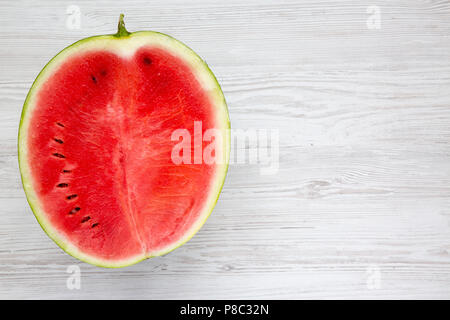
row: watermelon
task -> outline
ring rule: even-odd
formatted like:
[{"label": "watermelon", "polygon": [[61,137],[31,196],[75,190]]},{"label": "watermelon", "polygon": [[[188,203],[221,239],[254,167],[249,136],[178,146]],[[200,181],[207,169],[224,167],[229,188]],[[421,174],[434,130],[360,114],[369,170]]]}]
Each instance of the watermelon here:
[{"label": "watermelon", "polygon": [[[168,35],[149,31],[130,33],[126,30],[121,14],[118,33],[111,35],[95,36],[81,40],[64,49],[47,64],[35,80],[25,100],[20,123],[18,145],[20,170],[24,189],[32,211],[45,232],[67,253],[85,262],[104,267],[123,267],[151,257],[163,255],[185,243],[200,229],[215,206],[227,173],[230,144],[229,118],[224,96],[216,79],[204,61],[188,47]],[[214,161],[202,161],[203,152],[209,151]],[[182,160],[173,158],[178,154]]]}]

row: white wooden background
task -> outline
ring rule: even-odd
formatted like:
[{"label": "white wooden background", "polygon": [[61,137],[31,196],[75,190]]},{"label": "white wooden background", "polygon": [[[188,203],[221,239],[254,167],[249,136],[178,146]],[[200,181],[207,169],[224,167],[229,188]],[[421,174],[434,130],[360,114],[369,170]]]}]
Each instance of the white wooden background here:
[{"label": "white wooden background", "polygon": [[[118,1],[1,1],[0,7],[0,298],[139,298],[287,298],[450,298],[450,3],[446,1],[361,1],[297,0],[275,1],[251,0],[152,1],[144,0]],[[150,29],[170,34],[186,43],[205,59],[218,77],[227,99],[233,128],[278,128],[280,135],[280,160],[278,174],[262,176],[257,165],[232,165],[219,201],[212,215],[203,228],[189,243],[166,256],[145,261],[123,269],[111,270],[90,266],[67,255],[48,238],[37,223],[26,201],[20,182],[16,151],[18,123],[23,102],[32,82],[44,64],[62,48],[83,37],[115,32],[119,12],[125,12],[127,28],[131,31]],[[81,9],[81,29],[66,28],[66,8],[73,3]],[[78,265],[82,273],[80,290],[67,290],[67,266]],[[372,16],[377,7],[380,11],[380,28],[376,29],[376,16]]]}]

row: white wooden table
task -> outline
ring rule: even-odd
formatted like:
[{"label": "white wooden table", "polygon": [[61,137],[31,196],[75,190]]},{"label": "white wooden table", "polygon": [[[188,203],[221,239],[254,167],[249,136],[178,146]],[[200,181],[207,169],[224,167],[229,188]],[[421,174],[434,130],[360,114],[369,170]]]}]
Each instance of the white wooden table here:
[{"label": "white wooden table", "polygon": [[[314,0],[178,1],[7,1],[1,0],[0,8],[0,298],[140,298],[287,298],[450,298],[450,3],[446,1],[318,1]],[[227,99],[233,128],[279,129],[279,169],[275,175],[261,175],[258,164],[231,165],[222,194],[212,215],[203,228],[189,243],[166,256],[145,261],[130,267],[114,270],[90,266],[67,255],[48,238],[36,221],[25,199],[19,176],[16,145],[19,119],[23,102],[32,82],[44,64],[62,48],[83,37],[115,32],[119,12],[124,12],[128,30],[133,31],[151,29],[170,34],[186,43],[205,59],[218,77]],[[69,290],[66,285],[68,266],[80,266],[81,289]],[[80,9],[80,29],[67,11],[70,4]]]}]

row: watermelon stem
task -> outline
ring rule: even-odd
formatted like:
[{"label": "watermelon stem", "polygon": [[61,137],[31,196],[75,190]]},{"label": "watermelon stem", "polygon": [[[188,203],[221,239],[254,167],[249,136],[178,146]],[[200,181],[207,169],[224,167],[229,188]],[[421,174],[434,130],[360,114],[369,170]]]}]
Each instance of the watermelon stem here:
[{"label": "watermelon stem", "polygon": [[126,30],[124,20],[124,14],[120,14],[118,26],[118,31],[115,35],[115,36],[121,38],[119,37],[124,37],[130,35],[130,33]]}]

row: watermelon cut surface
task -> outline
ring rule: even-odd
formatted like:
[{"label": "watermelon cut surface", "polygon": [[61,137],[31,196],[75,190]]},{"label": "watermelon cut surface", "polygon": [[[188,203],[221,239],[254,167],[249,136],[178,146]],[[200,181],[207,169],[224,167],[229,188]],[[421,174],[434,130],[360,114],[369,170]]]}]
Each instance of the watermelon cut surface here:
[{"label": "watermelon cut surface", "polygon": [[[42,71],[31,88],[24,105],[19,133],[19,161],[24,188],[29,202],[40,224],[52,239],[68,253],[86,262],[105,267],[119,267],[129,265],[150,257],[165,254],[189,240],[202,225],[213,209],[225,179],[229,149],[229,118],[223,94],[214,76],[204,62],[190,49],[178,41],[166,35],[153,32],[127,33],[121,18],[118,35],[98,36],[82,40],[65,49],[52,59]],[[225,157],[213,163],[174,163],[172,156],[173,147],[179,141],[173,141],[172,134],[176,129],[186,129],[203,149],[212,142],[201,140],[208,128],[218,130],[223,136],[223,143],[215,145]],[[200,124],[200,137],[193,126]]]}]

